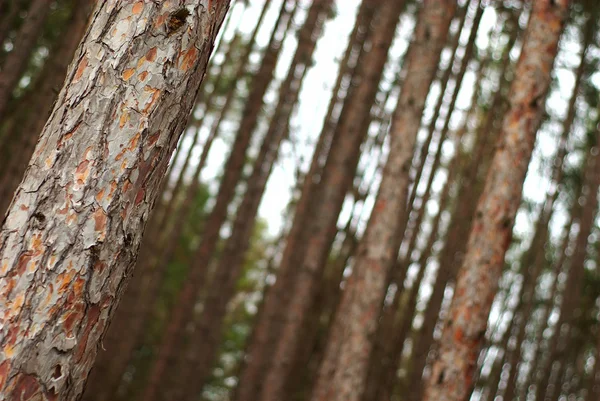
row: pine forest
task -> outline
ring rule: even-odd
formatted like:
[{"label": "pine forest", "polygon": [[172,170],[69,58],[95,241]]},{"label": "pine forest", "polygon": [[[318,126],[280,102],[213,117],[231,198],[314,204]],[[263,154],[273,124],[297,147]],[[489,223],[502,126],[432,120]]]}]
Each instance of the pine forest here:
[{"label": "pine forest", "polygon": [[0,0],[0,401],[600,401],[600,2],[596,0]]}]

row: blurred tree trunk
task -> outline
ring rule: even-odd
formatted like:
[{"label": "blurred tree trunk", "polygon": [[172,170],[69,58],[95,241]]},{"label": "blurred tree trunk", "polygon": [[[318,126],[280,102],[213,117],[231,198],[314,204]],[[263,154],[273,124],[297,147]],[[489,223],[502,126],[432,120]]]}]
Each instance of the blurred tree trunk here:
[{"label": "blurred tree trunk", "polygon": [[264,103],[263,98],[272,80],[283,43],[296,7],[291,1],[284,1],[280,13],[281,17],[274,31],[258,72],[252,82],[252,88],[243,111],[241,122],[231,152],[225,165],[214,207],[207,219],[202,235],[202,239],[192,259],[188,274],[174,307],[170,314],[148,382],[143,398],[146,401],[160,400],[160,393],[166,389],[162,386],[162,378],[166,374],[168,365],[177,351],[186,319],[191,316],[198,292],[204,286],[208,269],[208,264],[214,254],[222,225],[226,221],[228,207],[235,195],[235,190],[241,178],[246,159],[247,150],[254,133]]},{"label": "blurred tree trunk", "polygon": [[47,16],[50,10],[51,1],[46,0],[32,0],[28,10],[27,15],[18,32],[13,46],[13,50],[7,55],[0,71],[0,122],[4,119],[7,107],[13,92],[18,83],[22,73],[36,44],[39,34],[44,25]]},{"label": "blurred tree trunk", "polygon": [[[16,121],[9,133],[11,138],[6,145],[10,148],[2,162],[2,174],[0,178],[0,216],[4,216],[14,192],[21,180],[32,154],[37,140],[51,111],[59,89],[64,81],[68,66],[85,30],[87,22],[96,0],[71,1],[73,10],[68,25],[61,34],[60,38],[50,53],[50,57],[45,63],[43,68],[33,87],[18,103],[14,113]],[[36,115],[31,115],[34,109]]]},{"label": "blurred tree trunk", "polygon": [[308,12],[307,18],[298,34],[298,45],[285,79],[279,89],[278,102],[254,165],[253,171],[247,182],[247,188],[233,224],[231,236],[227,239],[206,297],[203,302],[207,306],[198,318],[195,330],[190,335],[189,347],[179,356],[179,362],[176,366],[175,382],[171,399],[194,400],[197,396],[208,378],[219,349],[219,342],[228,304],[235,294],[235,287],[243,271],[244,261],[250,242],[259,207],[269,176],[278,157],[281,142],[288,137],[289,124],[293,109],[297,102],[302,82],[312,62],[312,57],[324,23],[330,14],[332,0],[314,0]]},{"label": "blurred tree trunk", "polygon": [[[538,278],[542,271],[545,259],[544,251],[548,235],[549,224],[559,192],[555,190],[554,194],[548,194],[547,199],[543,207],[530,247],[523,261],[523,281],[518,298],[519,302],[516,312],[517,317],[511,319],[511,326],[515,324],[515,349],[510,351],[508,362],[510,370],[507,380],[507,385],[502,398],[511,400],[515,397],[515,393],[519,376],[518,365],[521,355],[521,350],[526,334],[526,328],[534,308],[534,296]],[[585,58],[593,35],[595,22],[588,21],[579,65],[575,72],[575,82],[567,110],[567,115],[563,123],[562,133],[558,145],[559,149],[555,158],[553,177],[557,187],[561,184],[563,173],[562,167],[567,150],[566,145],[576,114],[576,102],[578,98],[585,68]]]},{"label": "blurred tree trunk", "polygon": [[[344,333],[343,337],[330,337],[321,371],[312,396],[312,400],[360,400],[365,389],[368,364],[380,309],[386,291],[387,277],[396,259],[402,236],[402,222],[405,217],[409,180],[409,171],[417,135],[429,88],[436,75],[441,52],[445,45],[450,22],[456,6],[456,2],[431,0],[424,3],[419,15],[414,39],[407,52],[407,73],[389,133],[390,150],[373,210],[353,264],[352,275],[348,279],[333,326],[344,327],[335,331]],[[386,14],[393,13],[384,9]]]},{"label": "blurred tree trunk", "polygon": [[335,117],[336,109],[343,100],[347,100],[354,88],[350,87],[344,97],[342,93],[344,80],[355,81],[360,73],[357,69],[360,62],[369,54],[363,47],[364,42],[370,35],[372,18],[379,0],[364,0],[361,4],[345,55],[341,63],[332,98],[326,114],[323,128],[316,145],[310,167],[302,185],[300,198],[296,205],[292,226],[288,235],[274,286],[267,291],[261,307],[261,313],[254,328],[246,354],[244,366],[240,377],[240,381],[233,398],[238,401],[257,400],[274,351],[272,346],[279,338],[277,330],[280,326],[281,313],[285,311],[289,302],[290,292],[296,280],[297,269],[292,261],[302,252],[305,245],[303,238],[309,216],[310,202],[314,201],[314,193],[323,173],[323,165],[336,133],[336,125],[347,113],[342,108],[342,115]]},{"label": "blurred tree trunk", "polygon": [[[590,235],[595,224],[595,219],[598,207],[598,190],[600,186],[600,153],[595,147],[588,157],[588,163],[585,174],[585,182],[584,186],[585,202],[582,211],[579,229],[575,242],[575,247],[572,255],[563,293],[563,298],[560,308],[560,314],[548,347],[548,354],[549,358],[545,368],[541,370],[544,374],[542,379],[536,390],[536,400],[541,400],[545,397],[552,399],[553,392],[548,390],[551,380],[553,364],[560,364],[558,374],[564,371],[574,324],[581,314],[581,309],[578,304],[584,277],[585,268],[584,266],[587,255],[587,248]],[[600,143],[600,129],[595,139],[595,144]],[[559,383],[561,377],[557,377]]]},{"label": "blurred tree trunk", "polygon": [[[486,114],[478,126],[476,140],[472,153],[472,158],[465,168],[460,181],[461,189],[456,200],[456,209],[452,215],[447,234],[445,243],[439,257],[440,264],[429,301],[425,310],[423,318],[423,324],[418,334],[414,338],[410,377],[407,381],[409,386],[407,398],[411,401],[421,401],[423,386],[422,374],[427,362],[429,352],[435,342],[434,334],[444,299],[446,286],[454,279],[467,243],[463,239],[467,237],[473,220],[477,201],[483,189],[479,181],[487,175],[499,129],[498,122],[503,116],[505,108],[503,104],[504,97],[502,87],[507,84],[506,76],[510,65],[510,59],[509,54],[517,38],[518,26],[513,26],[500,69],[501,84],[494,96],[490,110],[495,110]],[[474,103],[473,107],[480,107]],[[516,25],[516,20],[512,23]]]},{"label": "blurred tree trunk", "polygon": [[258,399],[264,401],[275,401],[281,399],[294,364],[293,358],[301,345],[300,329],[305,323],[314,301],[318,288],[317,284],[323,275],[326,260],[337,230],[337,219],[346,195],[352,184],[360,155],[360,148],[367,133],[370,122],[370,110],[375,98],[382,74],[403,6],[403,2],[385,2],[379,10],[380,16],[379,22],[374,29],[372,47],[364,63],[358,67],[361,79],[358,85],[350,94],[344,105],[347,112],[337,125],[329,154],[319,183],[308,208],[309,221],[305,222],[306,246],[302,253],[294,256],[300,263],[296,266],[298,273],[294,287],[288,295],[289,303],[284,302],[287,308],[273,328],[279,336],[272,355],[272,363],[265,378],[262,394]]},{"label": "blurred tree trunk", "polygon": [[534,3],[521,55],[511,89],[509,109],[504,119],[501,140],[493,158],[485,188],[479,201],[462,268],[459,272],[453,301],[442,337],[440,353],[433,365],[433,372],[424,393],[424,401],[462,401],[471,388],[478,352],[484,337],[488,317],[504,262],[504,255],[511,241],[513,223],[521,198],[522,187],[544,109],[544,104],[550,81],[550,77],[568,7],[568,1],[544,1]]},{"label": "blurred tree trunk", "polygon": [[189,4],[185,13],[171,4],[115,1],[99,3],[94,17],[70,67],[65,84],[41,136],[23,181],[17,190],[0,233],[0,258],[4,279],[0,281],[1,305],[0,338],[4,358],[0,366],[0,392],[8,399],[74,400],[80,397],[103,333],[134,264],[145,224],[170,156],[184,127],[202,79],[214,41],[229,5],[228,1],[214,3],[208,10],[198,1]]}]

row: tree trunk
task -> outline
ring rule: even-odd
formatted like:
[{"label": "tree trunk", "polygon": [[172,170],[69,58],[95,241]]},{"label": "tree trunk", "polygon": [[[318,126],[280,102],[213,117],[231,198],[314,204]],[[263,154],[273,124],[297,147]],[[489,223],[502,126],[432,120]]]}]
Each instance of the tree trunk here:
[{"label": "tree trunk", "polygon": [[[161,250],[160,243],[158,237],[163,234],[158,228],[161,216],[165,213],[164,196],[169,178],[168,174],[162,183],[157,203],[149,219],[136,263],[135,272],[126,289],[104,338],[103,346],[99,352],[92,370],[85,390],[83,399],[87,401],[115,400],[124,375],[134,355],[144,338],[144,330],[158,298],[162,282],[162,276],[169,266],[154,263],[156,253]],[[198,99],[210,105],[210,99],[200,99],[206,93],[202,92]],[[227,17],[222,29],[227,30]],[[194,152],[191,145],[188,154]],[[207,73],[211,71],[209,62]],[[202,88],[207,87],[204,82]],[[181,144],[183,137],[178,141]],[[216,49],[214,55],[220,49]],[[186,130],[190,126],[189,121]]]},{"label": "tree trunk", "polygon": [[[542,271],[545,258],[544,252],[546,240],[548,236],[548,227],[559,192],[555,190],[553,194],[548,196],[542,210],[530,248],[527,252],[529,257],[524,259],[524,278],[518,298],[520,301],[517,309],[518,319],[513,319],[510,323],[517,324],[516,333],[515,349],[511,351],[509,360],[510,370],[503,399],[513,400],[519,377],[518,364],[521,354],[521,348],[525,338],[527,324],[534,307],[534,297],[537,280]],[[575,72],[575,82],[571,97],[569,101],[567,115],[563,123],[563,131],[558,145],[559,149],[556,156],[553,173],[555,185],[559,186],[562,180],[563,172],[562,167],[566,153],[566,144],[576,113],[576,103],[582,81],[585,64],[585,58],[592,36],[594,24],[588,22],[579,66]]]},{"label": "tree trunk", "polygon": [[39,33],[43,27],[47,16],[50,10],[50,2],[47,0],[32,0],[28,10],[27,15],[18,33],[12,50],[5,59],[0,72],[0,121],[3,121],[4,116],[13,91],[16,86],[37,41]]},{"label": "tree trunk", "polygon": [[4,360],[0,363],[0,392],[10,399],[74,400],[80,396],[103,333],[134,264],[146,220],[156,197],[160,181],[194,102],[216,36],[229,5],[228,0],[207,6],[199,1],[191,2],[184,11],[170,3],[125,2],[121,1],[100,2],[69,71],[65,85],[39,141],[23,181],[17,190],[0,234],[0,259],[4,278],[0,283],[1,302],[0,340]]},{"label": "tree trunk", "polygon": [[337,346],[328,345],[323,366],[338,366],[332,371],[321,372],[314,389],[313,400],[360,400],[366,384],[367,369],[379,312],[385,293],[388,274],[394,263],[402,239],[401,224],[405,216],[405,207],[409,182],[408,174],[422,114],[430,85],[435,77],[441,52],[445,44],[451,18],[454,14],[456,2],[431,0],[425,3],[420,13],[415,33],[415,38],[407,53],[407,73],[389,133],[390,151],[375,204],[364,236],[359,246],[351,277],[348,279],[334,324],[343,328],[344,337],[328,339]]},{"label": "tree trunk", "polygon": [[274,31],[269,45],[264,56],[259,70],[253,80],[252,89],[247,100],[240,125],[231,152],[225,165],[214,207],[206,221],[205,228],[202,234],[202,240],[192,260],[187,278],[171,313],[158,351],[157,358],[151,371],[148,384],[143,397],[145,401],[154,401],[162,388],[162,378],[165,374],[169,362],[177,348],[185,323],[192,313],[196,299],[197,291],[203,286],[208,270],[208,264],[213,256],[219,237],[220,230],[227,217],[228,207],[233,198],[245,164],[247,150],[254,133],[262,108],[264,96],[272,79],[285,35],[277,35],[287,31],[293,14],[285,10],[291,5],[291,1],[284,1],[279,15],[283,15]]},{"label": "tree trunk", "polygon": [[[365,0],[361,4],[353,30],[343,59],[340,64],[340,70],[326,115],[323,128],[316,145],[310,167],[302,185],[301,196],[296,206],[292,226],[288,235],[274,286],[267,292],[263,301],[261,314],[254,328],[251,341],[246,353],[245,366],[240,377],[240,384],[236,389],[234,399],[238,401],[258,400],[269,364],[272,359],[273,345],[279,336],[277,331],[280,327],[281,313],[287,309],[291,289],[296,281],[297,270],[291,260],[303,252],[305,242],[302,237],[306,227],[306,222],[309,218],[309,204],[314,198],[317,183],[322,175],[323,161],[327,156],[335,135],[335,126],[339,120],[335,118],[335,110],[342,98],[342,86],[344,78],[354,80],[359,73],[356,64],[368,54],[363,47],[363,42],[370,33],[370,26],[376,7],[380,0]],[[346,101],[350,94],[346,94]]]},{"label": "tree trunk", "polygon": [[309,68],[317,41],[320,36],[324,22],[329,14],[332,0],[315,0],[308,11],[308,15],[299,34],[298,46],[287,75],[279,90],[279,100],[255,162],[253,171],[247,182],[247,188],[233,224],[231,236],[227,239],[204,303],[208,307],[204,309],[199,319],[188,348],[181,356],[176,375],[180,378],[174,386],[174,394],[185,392],[185,396],[180,398],[176,395],[170,399],[179,399],[192,400],[196,398],[209,375],[219,348],[220,335],[228,304],[235,294],[235,286],[241,274],[257,215],[259,205],[272,169],[277,159],[281,142],[288,136],[290,119],[293,108],[297,101],[303,79]]},{"label": "tree trunk", "polygon": [[479,348],[483,340],[489,314],[504,261],[504,256],[511,240],[513,223],[521,198],[522,187],[543,113],[545,100],[551,79],[550,75],[569,4],[565,1],[539,1],[534,4],[523,48],[512,85],[509,109],[504,119],[501,140],[494,156],[483,194],[480,198],[463,265],[458,275],[457,284],[449,318],[442,336],[440,353],[433,367],[433,373],[425,390],[424,401],[463,400],[471,386]]}]

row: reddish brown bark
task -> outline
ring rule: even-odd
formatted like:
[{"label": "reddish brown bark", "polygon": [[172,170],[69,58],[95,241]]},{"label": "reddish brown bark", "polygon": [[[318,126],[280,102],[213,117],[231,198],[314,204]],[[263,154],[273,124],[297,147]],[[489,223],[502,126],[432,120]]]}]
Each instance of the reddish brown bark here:
[{"label": "reddish brown bark", "polygon": [[286,244],[278,270],[277,280],[275,284],[266,294],[262,306],[261,314],[255,326],[250,344],[246,353],[245,365],[240,378],[240,384],[236,390],[234,400],[241,401],[252,399],[256,400],[262,388],[263,378],[272,359],[273,345],[279,336],[277,330],[281,318],[279,314],[286,309],[289,302],[289,292],[295,282],[297,270],[292,263],[292,259],[302,253],[305,242],[302,236],[305,232],[307,219],[309,219],[309,204],[314,198],[315,188],[322,175],[323,164],[336,132],[335,128],[338,120],[335,115],[335,110],[343,98],[348,100],[348,95],[344,98],[342,84],[345,79],[355,80],[359,73],[356,69],[358,64],[368,53],[363,48],[363,43],[370,33],[370,25],[378,0],[367,0],[362,3],[343,59],[340,65],[340,70],[326,115],[323,129],[316,145],[310,167],[302,186],[300,198],[296,206],[292,226],[286,240]]},{"label": "reddish brown bark", "polygon": [[[127,276],[132,270],[144,227],[169,159],[193,105],[216,36],[229,5],[227,1],[215,3],[208,9],[198,1],[188,3],[189,15],[181,22],[176,5],[123,1],[100,2],[68,73],[66,82],[41,136],[23,181],[18,188],[0,233],[1,301],[0,345],[2,354],[0,392],[8,399],[67,400],[79,399],[106,325],[118,300]],[[168,30],[164,22],[175,18],[180,29]]]},{"label": "reddish brown bark", "polygon": [[440,353],[433,366],[433,372],[424,393],[424,401],[463,400],[471,386],[478,353],[484,336],[489,312],[495,295],[498,280],[501,274],[505,253],[511,241],[514,218],[520,202],[522,187],[544,109],[545,98],[550,84],[550,76],[568,6],[568,1],[539,1],[534,4],[522,51],[511,88],[509,109],[504,119],[501,140],[494,156],[483,194],[480,198],[463,265],[459,272],[453,303],[450,309],[450,315],[442,336]]},{"label": "reddish brown bark", "polygon": [[[548,233],[548,227],[556,200],[559,194],[556,189],[553,194],[549,194],[538,221],[535,234],[526,257],[523,262],[524,266],[524,278],[518,298],[520,303],[517,308],[517,318],[512,319],[511,323],[516,324],[515,347],[510,353],[508,361],[510,368],[510,373],[507,379],[507,386],[504,392],[504,399],[513,399],[517,387],[519,362],[521,354],[521,348],[525,338],[526,326],[534,307],[534,297],[537,280],[542,271],[545,258],[544,251]],[[576,104],[582,81],[585,64],[585,59],[592,35],[594,24],[588,22],[579,67],[575,72],[575,82],[571,97],[569,101],[567,115],[563,123],[563,131],[559,140],[559,149],[556,156],[553,173],[555,185],[560,185],[563,174],[562,164],[567,151],[566,144],[576,113]]]},{"label": "reddish brown bark", "polygon": [[503,62],[500,70],[501,84],[493,99],[490,109],[495,111],[488,113],[477,128],[477,136],[470,163],[465,168],[460,181],[461,189],[456,201],[457,208],[452,215],[445,244],[439,256],[440,264],[429,302],[425,311],[420,334],[415,336],[414,350],[411,358],[412,362],[409,382],[409,401],[421,401],[423,388],[422,381],[423,368],[425,368],[430,350],[434,344],[434,333],[442,305],[447,284],[453,282],[466,245],[463,239],[467,237],[473,220],[477,201],[483,188],[479,184],[481,178],[487,175],[499,128],[496,128],[497,122],[504,114],[502,86],[506,83],[505,77],[510,65],[509,53],[516,41],[518,30],[514,26],[503,57]]},{"label": "reddish brown bark", "polygon": [[344,336],[330,339],[323,363],[325,370],[321,370],[312,396],[312,400],[359,400],[365,388],[368,364],[379,311],[385,293],[388,275],[395,261],[402,237],[401,233],[409,182],[409,171],[413,150],[428,92],[436,73],[441,52],[446,42],[449,25],[456,6],[455,2],[433,0],[424,4],[419,15],[414,39],[407,53],[407,73],[389,133],[390,149],[376,201],[364,236],[360,243],[351,276],[346,283],[340,306],[333,324],[344,328],[337,331]]}]

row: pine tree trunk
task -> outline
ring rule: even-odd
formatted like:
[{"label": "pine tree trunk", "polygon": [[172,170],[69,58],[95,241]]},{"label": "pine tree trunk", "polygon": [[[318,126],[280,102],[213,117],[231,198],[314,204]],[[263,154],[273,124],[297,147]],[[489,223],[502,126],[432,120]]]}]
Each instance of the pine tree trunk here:
[{"label": "pine tree trunk", "polygon": [[2,351],[0,392],[10,399],[73,400],[79,398],[99,345],[102,334],[134,265],[144,226],[169,159],[195,100],[215,38],[229,5],[227,1],[206,6],[198,1],[189,4],[184,12],[169,3],[160,6],[155,3],[108,1],[100,2],[68,73],[66,82],[41,136],[23,181],[17,190],[0,234],[0,258],[4,279],[0,283],[2,295],[0,340]]},{"label": "pine tree trunk", "polygon": [[316,184],[316,177],[322,177],[323,161],[328,153],[335,134],[336,119],[334,112],[341,99],[342,85],[344,78],[354,79],[358,75],[356,63],[368,54],[363,48],[363,42],[370,33],[370,26],[376,7],[380,0],[365,0],[361,4],[345,55],[341,63],[332,98],[327,111],[322,132],[316,145],[310,167],[302,185],[301,196],[296,206],[292,226],[286,240],[286,244],[278,270],[276,283],[266,294],[262,306],[261,314],[254,328],[245,359],[245,366],[240,377],[240,384],[236,389],[234,399],[238,401],[258,400],[269,364],[272,360],[273,344],[279,337],[281,314],[286,310],[289,302],[289,293],[296,280],[297,269],[292,259],[303,253],[305,242],[303,238],[309,216],[309,203],[313,201]]},{"label": "pine tree trunk", "polygon": [[37,41],[40,32],[44,25],[47,16],[50,10],[50,2],[47,0],[32,0],[28,10],[27,15],[17,35],[13,48],[4,61],[0,74],[0,121],[3,120],[9,102],[13,91],[16,86]]},{"label": "pine tree trunk", "polygon": [[[549,389],[552,362],[560,363],[559,374],[564,371],[569,344],[572,334],[575,321],[580,317],[581,311],[578,307],[578,303],[585,270],[584,265],[587,255],[587,247],[590,235],[594,226],[598,205],[598,190],[600,186],[600,152],[590,152],[585,177],[585,183],[587,194],[582,211],[579,230],[575,241],[575,245],[563,293],[563,298],[560,308],[560,315],[555,327],[555,331],[548,348],[549,362],[546,369],[541,371],[546,372],[536,392],[536,399],[542,400],[542,396],[552,399],[552,393]],[[600,138],[600,129],[596,137],[596,144]]]},{"label": "pine tree trunk", "polygon": [[312,400],[360,400],[366,385],[367,369],[378,317],[385,293],[388,275],[395,261],[402,237],[401,232],[408,192],[410,164],[429,88],[436,74],[441,51],[445,45],[449,26],[456,5],[454,1],[433,1],[425,2],[419,15],[414,40],[407,53],[407,74],[389,132],[390,151],[375,204],[364,236],[360,243],[351,276],[348,280],[334,324],[343,328],[344,337],[328,339],[337,346],[328,346],[323,366],[337,365],[335,370],[322,372],[317,381]]},{"label": "pine tree trunk", "polygon": [[[237,212],[230,237],[226,241],[204,304],[209,306],[202,312],[188,348],[182,355],[176,370],[179,378],[174,385],[173,399],[194,400],[208,378],[216,356],[227,305],[235,294],[235,286],[241,274],[261,200],[270,174],[277,159],[281,142],[288,136],[290,119],[293,108],[297,101],[302,82],[311,62],[314,51],[324,23],[330,11],[331,0],[315,0],[308,11],[308,15],[299,34],[298,46],[287,75],[279,90],[279,100],[255,162],[253,171],[247,182],[247,190]],[[183,392],[187,393],[182,398],[176,395]]]},{"label": "pine tree trunk", "polygon": [[457,284],[449,318],[442,336],[440,353],[433,366],[433,372],[425,390],[424,401],[463,400],[471,386],[479,349],[483,340],[489,314],[502,268],[505,253],[511,241],[514,218],[520,202],[522,187],[543,113],[545,99],[550,83],[550,76],[568,6],[568,1],[539,1],[534,4],[523,48],[512,85],[509,109],[504,119],[501,140],[494,156],[484,191],[480,199],[470,236],[463,265],[458,275]]},{"label": "pine tree trunk", "polygon": [[350,103],[345,103],[345,108],[351,106],[352,110],[338,125],[331,148],[335,150],[329,154],[319,185],[309,208],[311,218],[305,231],[311,236],[302,258],[302,262],[298,269],[299,274],[285,314],[275,329],[281,336],[274,348],[273,361],[265,380],[262,394],[259,400],[266,401],[275,401],[281,399],[294,362],[293,358],[300,344],[300,329],[304,324],[311,308],[331,245],[337,231],[336,223],[345,197],[352,183],[360,153],[360,146],[366,135],[370,121],[370,109],[375,97],[387,56],[403,6],[402,2],[386,2],[380,11],[382,19],[374,34],[372,49],[366,63],[358,68],[364,68],[360,84],[350,96]]},{"label": "pine tree trunk", "polygon": [[154,401],[159,394],[159,389],[163,389],[162,384],[162,378],[165,374],[169,362],[176,351],[186,321],[191,315],[196,299],[197,292],[204,284],[208,270],[208,264],[214,253],[219,237],[219,233],[222,225],[226,220],[228,207],[233,198],[245,164],[247,150],[254,133],[262,108],[264,96],[272,79],[285,35],[279,36],[275,33],[287,32],[293,14],[285,10],[290,6],[291,1],[285,1],[280,13],[284,16],[274,31],[271,42],[264,56],[259,70],[253,80],[252,89],[246,103],[241,122],[231,152],[225,165],[214,207],[206,221],[205,228],[202,234],[202,240],[192,260],[187,278],[170,315],[163,337],[154,366],[151,371],[148,384],[143,397],[144,401]]},{"label": "pine tree trunk", "polygon": [[[527,254],[531,254],[524,262],[524,280],[518,298],[520,302],[518,309],[518,319],[513,319],[511,323],[517,324],[516,333],[515,349],[511,351],[510,357],[508,362],[510,366],[510,374],[507,379],[507,386],[502,398],[512,400],[515,396],[515,392],[519,378],[517,365],[521,355],[521,348],[525,338],[527,324],[534,307],[534,294],[538,277],[541,273],[543,265],[545,244],[548,234],[548,225],[552,215],[553,207],[560,192],[555,191],[551,198],[547,199],[542,211],[542,215],[539,219],[535,234]],[[593,24],[588,22],[585,36],[584,45],[579,66],[575,72],[575,82],[567,110],[567,115],[563,123],[563,130],[559,143],[559,149],[555,158],[558,162],[554,164],[555,172],[553,173],[555,185],[560,185],[563,173],[562,165],[566,154],[566,142],[576,115],[576,104],[582,81],[585,64],[585,56],[590,43]]]}]

